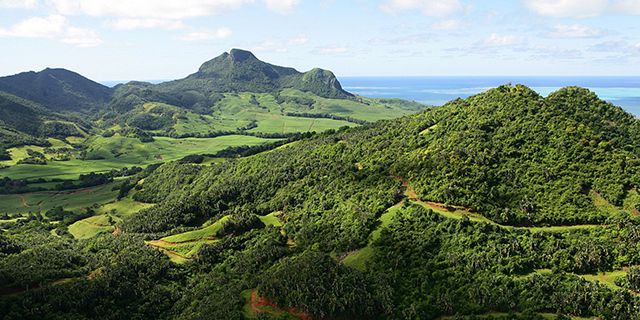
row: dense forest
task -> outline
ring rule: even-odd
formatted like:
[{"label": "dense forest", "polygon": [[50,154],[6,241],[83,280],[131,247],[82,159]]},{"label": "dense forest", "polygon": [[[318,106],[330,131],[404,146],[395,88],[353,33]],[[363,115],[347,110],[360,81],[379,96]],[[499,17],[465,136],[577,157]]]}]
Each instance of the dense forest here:
[{"label": "dense forest", "polygon": [[122,174],[84,176],[85,183],[116,182],[120,197],[154,205],[119,220],[112,232],[103,232],[94,237],[78,240],[69,235],[65,226],[92,213],[68,211],[61,207],[14,222],[4,223],[0,241],[0,319],[242,319],[246,318],[301,319],[436,319],[441,318],[566,319],[570,317],[597,317],[603,319],[640,319],[639,278],[640,242],[640,121],[587,90],[575,87],[561,89],[544,98],[525,86],[505,85],[464,100],[459,99],[414,115],[296,137],[268,146],[226,151],[239,156],[204,165],[203,157],[195,156]]}]

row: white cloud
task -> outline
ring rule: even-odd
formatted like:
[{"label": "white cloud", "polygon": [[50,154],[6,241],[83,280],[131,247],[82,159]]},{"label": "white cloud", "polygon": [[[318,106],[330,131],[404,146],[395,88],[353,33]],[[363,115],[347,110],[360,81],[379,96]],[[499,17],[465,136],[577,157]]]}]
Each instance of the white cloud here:
[{"label": "white cloud", "polygon": [[369,40],[369,44],[376,46],[380,46],[382,45],[389,46],[399,46],[414,45],[428,43],[433,41],[434,35],[429,33],[421,33],[417,34],[408,34],[396,37],[376,37]]},{"label": "white cloud", "polygon": [[60,15],[51,15],[43,18],[39,17],[35,17],[24,20],[8,28],[0,28],[0,37],[33,38],[43,38],[58,39],[65,43],[80,47],[94,47],[99,45],[103,42],[95,31],[88,29],[74,27],[70,25],[65,17]]},{"label": "white cloud", "polygon": [[[179,1],[171,0],[112,0],[108,1],[102,0],[48,0],[58,13],[65,15],[86,15],[100,17],[146,18],[157,19],[171,19],[178,20],[182,19],[217,15],[241,8],[246,5],[255,3],[256,0],[183,0]],[[261,0],[270,10],[281,13],[290,13],[299,2],[299,0]]]},{"label": "white cloud", "polygon": [[59,35],[64,32],[67,23],[66,18],[60,15],[52,15],[44,18],[38,17],[29,18],[18,23],[7,29],[0,28],[0,36],[11,37],[42,38],[51,38]]},{"label": "white cloud", "polygon": [[253,2],[250,0],[184,0],[180,1],[170,0],[156,0],[152,1],[144,0],[112,0],[108,1],[100,0],[50,0],[51,3],[58,12],[65,15],[113,16],[118,17],[143,18],[172,19],[179,19],[197,17],[219,14],[231,10],[236,9],[247,3]]},{"label": "white cloud", "polygon": [[324,47],[318,47],[316,51],[321,54],[332,55],[345,53],[349,51],[348,48],[340,46],[326,46]]},{"label": "white cloud", "polygon": [[288,48],[284,45],[283,45],[282,41],[269,39],[269,40],[262,41],[262,42],[256,45],[252,46],[251,46],[250,50],[252,51],[259,52],[272,52],[281,53],[288,52]]},{"label": "white cloud", "polygon": [[273,11],[276,12],[283,14],[290,14],[297,5],[299,2],[299,0],[265,0],[265,2],[268,8]]},{"label": "white cloud", "polygon": [[640,0],[524,0],[526,5],[533,11],[543,16],[558,17],[562,17],[583,18],[597,16],[608,14],[631,15],[640,15]]},{"label": "white cloud", "polygon": [[593,52],[606,53],[611,53],[619,55],[626,55],[630,54],[640,53],[640,43],[634,44],[628,42],[623,40],[614,40],[610,41],[606,41],[593,45],[589,47],[589,51]]},{"label": "white cloud", "polygon": [[32,9],[38,6],[38,0],[0,0],[0,8],[11,8],[28,9]]},{"label": "white cloud", "polygon": [[219,28],[212,31],[196,31],[188,33],[182,36],[180,40],[189,41],[204,41],[227,38],[233,34],[232,30],[228,28]]},{"label": "white cloud", "polygon": [[102,41],[96,32],[92,30],[88,29],[81,28],[69,27],[66,31],[63,38],[62,37],[62,42],[80,47],[95,47],[101,45]]},{"label": "white cloud", "polygon": [[124,18],[120,19],[117,19],[110,22],[109,25],[114,28],[120,30],[147,29],[155,28],[171,30],[179,29],[184,28],[184,24],[181,21],[177,20],[160,19],[146,18],[139,19],[135,18]]},{"label": "white cloud", "polygon": [[303,34],[301,34],[293,38],[291,38],[288,42],[289,44],[294,45],[301,45],[306,44],[309,40],[309,38],[305,35]]},{"label": "white cloud", "polygon": [[525,0],[528,7],[535,12],[543,16],[562,17],[576,17],[581,18],[600,15],[606,11],[609,4],[609,0]]},{"label": "white cloud", "polygon": [[462,9],[462,5],[459,0],[390,0],[381,6],[382,10],[390,14],[398,14],[399,12],[411,10],[419,10],[423,15],[430,16],[445,16],[453,14],[461,10]]},{"label": "white cloud", "polygon": [[619,13],[624,13],[636,15],[640,15],[640,0],[621,0],[614,4],[614,11],[618,12]]},{"label": "white cloud", "polygon": [[461,29],[464,25],[460,20],[450,19],[451,20],[446,20],[435,23],[431,25],[432,30],[445,31],[449,31]]},{"label": "white cloud", "polygon": [[571,25],[558,25],[553,28],[548,34],[549,36],[557,38],[593,38],[601,36],[603,34],[602,30],[584,25],[578,24]]},{"label": "white cloud", "polygon": [[523,43],[522,37],[511,35],[502,35],[494,33],[487,38],[480,42],[479,44],[484,47],[499,47],[512,46]]}]

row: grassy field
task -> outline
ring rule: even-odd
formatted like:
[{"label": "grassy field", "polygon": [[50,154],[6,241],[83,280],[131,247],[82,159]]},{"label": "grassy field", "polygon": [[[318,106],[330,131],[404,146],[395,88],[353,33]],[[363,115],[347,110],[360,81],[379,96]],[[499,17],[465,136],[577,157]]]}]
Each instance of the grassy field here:
[{"label": "grassy field", "polygon": [[604,272],[593,274],[581,275],[584,279],[595,282],[598,282],[612,289],[620,289],[625,290],[625,289],[615,284],[615,279],[626,276],[627,272],[623,270],[615,270],[610,272]]},{"label": "grassy field", "polygon": [[397,212],[401,207],[403,203],[402,202],[388,209],[379,219],[380,223],[378,227],[372,232],[371,237],[369,244],[365,247],[361,249],[352,252],[347,255],[342,261],[345,265],[350,266],[356,268],[360,270],[364,270],[367,261],[372,257],[373,253],[373,249],[370,244],[374,241],[379,238],[381,231],[390,224]]},{"label": "grassy field", "polygon": [[107,203],[95,210],[99,214],[110,214],[114,215],[118,218],[123,218],[131,215],[143,209],[148,208],[153,206],[155,204],[150,204],[138,202],[133,200],[129,197],[116,201]]},{"label": "grassy field", "polygon": [[102,232],[107,231],[112,231],[114,227],[115,223],[121,222],[124,218],[136,213],[145,208],[153,206],[153,204],[149,204],[137,202],[128,197],[121,200],[109,202],[104,204],[95,210],[97,215],[78,221],[68,227],[69,232],[77,239],[85,239],[93,237]]},{"label": "grassy field", "polygon": [[623,203],[623,209],[630,212],[634,215],[636,216],[640,215],[640,210],[636,209],[640,203],[640,195],[636,189],[633,189],[628,192],[627,196],[624,200]]},{"label": "grassy field", "polygon": [[[373,122],[382,119],[389,119],[417,112],[424,107],[401,107],[374,99],[361,98],[352,100],[323,98],[309,93],[287,88],[281,93],[281,97],[287,101],[279,104],[274,96],[268,93],[252,93],[246,92],[225,94],[223,99],[214,106],[211,114],[202,115],[188,112],[177,120],[173,128],[178,134],[208,133],[214,131],[234,131],[256,121],[257,127],[250,132],[269,133],[285,133],[315,131],[319,132],[344,126],[354,126],[355,124],[347,121],[317,118],[290,117],[286,113],[305,113],[328,114]],[[310,105],[305,105],[292,101],[295,99],[304,99],[314,102]]]},{"label": "grassy field", "polygon": [[[200,249],[203,245],[213,243],[218,241],[218,233],[224,224],[229,218],[229,216],[225,216],[212,223],[210,222],[204,224],[201,228],[194,230],[165,237],[158,240],[146,241],[147,244],[159,249],[166,253],[173,262],[182,263],[189,261]],[[281,226],[282,224],[277,216],[280,212],[274,212],[266,216],[259,216],[259,218],[266,226]]]},{"label": "grassy field", "polygon": [[[420,111],[415,106],[407,107],[392,103],[382,103],[380,99],[361,98],[358,100],[333,99],[318,97],[312,94],[293,89],[285,89],[280,95],[284,97],[298,97],[316,100],[312,108],[305,110],[299,105],[289,103],[285,103],[283,107],[285,112],[309,113],[322,113],[354,118],[371,122],[379,120],[395,118],[414,113]],[[426,106],[419,108],[421,109],[427,108]]]},{"label": "grassy field", "polygon": [[[278,140],[276,139],[265,139],[256,137],[235,135],[212,138],[194,138],[176,139],[165,137],[156,137],[154,142],[142,143],[136,138],[124,137],[117,134],[111,137],[96,136],[88,139],[85,143],[87,147],[87,157],[98,160],[82,160],[76,157],[68,161],[50,161],[45,165],[35,165],[25,164],[15,165],[9,162],[0,162],[0,164],[11,166],[0,170],[0,174],[14,179],[34,179],[38,178],[53,179],[77,179],[79,175],[94,172],[104,172],[114,169],[136,166],[144,166],[155,163],[180,159],[191,154],[214,153],[230,146],[255,145]],[[30,148],[36,151],[37,147],[23,147],[11,150],[13,158],[12,163],[26,156],[26,149]],[[17,152],[15,156],[12,152]]]},{"label": "grassy field", "polygon": [[174,263],[184,263],[190,260],[200,249],[203,245],[218,241],[216,238],[225,221],[230,217],[226,216],[208,225],[206,223],[202,228],[195,230],[173,235],[158,240],[146,241],[147,244],[163,251]]},{"label": "grassy field", "polygon": [[281,212],[274,212],[270,214],[265,216],[258,216],[259,219],[267,226],[275,226],[277,227],[282,226],[282,222],[279,220],[278,216]]},{"label": "grassy field", "polygon": [[111,232],[113,229],[113,217],[104,214],[91,217],[78,221],[74,223],[68,227],[68,231],[77,239],[85,239],[90,238],[102,232]]},{"label": "grassy field", "polygon": [[169,243],[178,243],[191,242],[203,240],[210,239],[217,237],[218,232],[222,227],[225,221],[228,220],[229,216],[225,216],[210,225],[204,227],[196,230],[178,234],[166,237],[161,239],[162,240]]},{"label": "grassy field", "polygon": [[74,211],[78,211],[91,206],[95,204],[99,205],[111,202],[116,198],[118,191],[113,189],[114,183],[104,185],[90,188],[76,190],[56,192],[52,191],[28,193],[22,194],[0,195],[0,212],[13,213],[44,212],[56,206],[63,206],[65,210]]}]

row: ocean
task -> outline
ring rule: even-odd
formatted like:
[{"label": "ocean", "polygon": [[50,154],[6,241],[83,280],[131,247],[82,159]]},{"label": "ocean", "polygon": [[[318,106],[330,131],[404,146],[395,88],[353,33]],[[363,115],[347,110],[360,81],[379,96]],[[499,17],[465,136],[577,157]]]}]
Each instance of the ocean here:
[{"label": "ocean", "polygon": [[339,80],[345,90],[361,96],[379,98],[398,98],[416,101],[430,105],[438,106],[457,98],[464,98],[507,83],[526,85],[544,96],[562,87],[569,86],[579,86],[587,88],[593,91],[601,98],[623,108],[630,113],[640,118],[640,77],[508,77],[504,76],[496,77],[472,77],[340,77]]}]

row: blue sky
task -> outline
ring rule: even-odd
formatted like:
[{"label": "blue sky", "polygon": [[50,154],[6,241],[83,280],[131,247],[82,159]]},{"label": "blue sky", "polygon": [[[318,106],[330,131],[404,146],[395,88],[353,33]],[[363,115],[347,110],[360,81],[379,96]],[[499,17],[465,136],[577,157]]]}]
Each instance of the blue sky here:
[{"label": "blue sky", "polygon": [[0,0],[0,74],[5,75],[48,67],[64,67],[97,80],[139,80],[180,78],[195,71],[201,63],[235,47],[251,50],[261,59],[276,64],[294,67],[302,71],[317,67],[328,68],[340,76],[519,75],[640,75],[640,0],[468,0],[178,0]]}]

